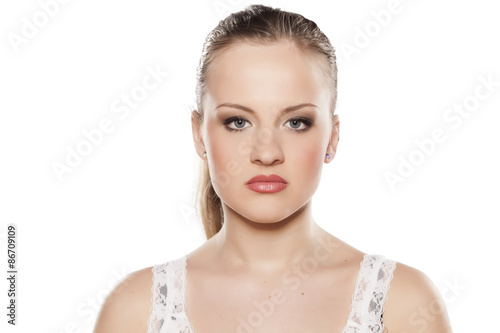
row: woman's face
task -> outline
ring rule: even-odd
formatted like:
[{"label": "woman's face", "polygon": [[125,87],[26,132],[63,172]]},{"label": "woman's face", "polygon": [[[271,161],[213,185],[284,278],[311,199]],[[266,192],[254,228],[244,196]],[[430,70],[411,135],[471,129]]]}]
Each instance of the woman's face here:
[{"label": "woman's face", "polygon": [[[332,123],[329,112],[330,88],[317,61],[303,54],[290,42],[283,42],[273,45],[261,45],[245,43],[233,44],[215,58],[207,78],[207,90],[203,100],[204,120],[200,125],[193,119],[193,134],[200,157],[206,150],[210,173],[215,191],[221,199],[225,210],[230,209],[254,222],[269,223],[281,221],[301,208],[310,201],[318,186],[320,180],[323,164],[333,159],[338,139],[338,118]],[[286,189],[273,193],[260,193],[248,188],[246,183],[255,176],[276,174],[287,182]],[[297,105],[303,105],[288,112],[281,112]],[[325,156],[327,152],[332,156],[328,161]],[[196,135],[201,126],[201,136]]]}]

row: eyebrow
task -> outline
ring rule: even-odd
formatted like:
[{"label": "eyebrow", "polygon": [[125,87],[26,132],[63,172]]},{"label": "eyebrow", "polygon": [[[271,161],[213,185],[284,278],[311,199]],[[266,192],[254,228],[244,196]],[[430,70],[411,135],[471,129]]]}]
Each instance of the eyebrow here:
[{"label": "eyebrow", "polygon": [[[281,111],[281,113],[285,113],[294,111],[302,108],[308,106],[319,108],[315,105],[310,103],[303,103],[293,106],[291,106],[287,107]],[[230,103],[224,103],[217,106],[216,109],[223,106],[239,109],[247,112],[254,113],[255,113],[255,111],[247,107],[238,104]]]}]

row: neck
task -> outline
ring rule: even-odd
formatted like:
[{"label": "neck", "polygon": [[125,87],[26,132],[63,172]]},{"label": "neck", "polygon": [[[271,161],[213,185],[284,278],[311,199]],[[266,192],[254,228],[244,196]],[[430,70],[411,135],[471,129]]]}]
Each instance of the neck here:
[{"label": "neck", "polygon": [[225,220],[221,230],[213,237],[216,245],[217,258],[225,265],[229,267],[248,269],[254,271],[269,271],[284,270],[299,262],[305,258],[313,255],[318,237],[327,232],[319,227],[313,219],[311,209],[311,200],[305,206],[283,220],[269,223],[253,222],[238,214],[228,207],[223,207]]}]

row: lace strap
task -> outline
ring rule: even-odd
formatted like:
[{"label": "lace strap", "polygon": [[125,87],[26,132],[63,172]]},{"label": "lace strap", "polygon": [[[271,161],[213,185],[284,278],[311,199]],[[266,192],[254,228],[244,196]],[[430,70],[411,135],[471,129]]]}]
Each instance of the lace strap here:
[{"label": "lace strap", "polygon": [[185,278],[186,272],[186,255],[175,260],[172,260],[163,264],[153,266],[153,272],[152,301],[151,314],[148,323],[148,333],[168,333],[166,332],[192,333],[192,328],[186,316],[185,294],[186,288]]},{"label": "lace strap", "polygon": [[152,266],[153,277],[153,281],[151,289],[152,293],[151,304],[150,316],[148,322],[148,333],[159,333],[163,325],[164,319],[166,317],[167,305],[167,273],[168,263],[157,265]]},{"label": "lace strap", "polygon": [[366,332],[375,333],[382,332],[384,328],[382,319],[383,307],[387,297],[387,293],[393,276],[393,272],[396,266],[396,262],[392,260],[386,259],[381,255],[369,255],[365,254],[359,271],[352,303],[351,310],[347,326],[343,333],[357,333]]}]

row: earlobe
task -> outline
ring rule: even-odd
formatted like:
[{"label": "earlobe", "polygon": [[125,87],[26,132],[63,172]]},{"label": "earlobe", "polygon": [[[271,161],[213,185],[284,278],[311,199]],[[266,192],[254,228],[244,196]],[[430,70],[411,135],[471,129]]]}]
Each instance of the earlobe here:
[{"label": "earlobe", "polygon": [[[331,149],[328,149],[329,153],[328,152],[325,157],[326,159],[327,164],[329,162],[334,158],[336,153],[335,150]],[[330,148],[330,145],[329,146]]]},{"label": "earlobe", "polygon": [[327,153],[325,157],[325,162],[330,162],[335,156],[339,139],[339,122],[338,115],[334,115],[334,116],[329,144],[327,148]]}]

